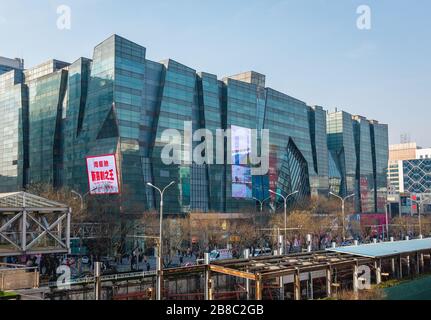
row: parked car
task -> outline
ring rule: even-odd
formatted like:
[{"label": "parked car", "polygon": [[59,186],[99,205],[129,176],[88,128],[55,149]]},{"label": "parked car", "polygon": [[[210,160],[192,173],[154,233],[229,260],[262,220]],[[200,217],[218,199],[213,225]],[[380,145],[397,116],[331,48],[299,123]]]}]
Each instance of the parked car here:
[{"label": "parked car", "polygon": [[255,249],[255,250],[253,254],[253,257],[265,256],[272,255],[272,250],[269,248],[259,248]]},{"label": "parked car", "polygon": [[232,259],[232,253],[230,250],[226,249],[221,249],[217,250],[214,250],[210,252],[210,261]]}]

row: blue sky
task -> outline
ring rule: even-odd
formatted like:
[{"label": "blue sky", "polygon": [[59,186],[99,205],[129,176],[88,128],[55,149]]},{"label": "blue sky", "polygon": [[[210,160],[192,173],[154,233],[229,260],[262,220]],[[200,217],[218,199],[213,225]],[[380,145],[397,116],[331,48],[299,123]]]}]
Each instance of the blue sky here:
[{"label": "blue sky", "polygon": [[[267,85],[311,104],[318,104],[332,110],[338,107],[354,114],[360,114],[389,124],[391,144],[399,142],[401,133],[407,133],[422,146],[431,146],[431,136],[428,132],[431,113],[431,1],[427,0],[236,0],[128,0],[75,0],[48,1],[0,0],[0,56],[23,57],[28,68],[51,58],[72,62],[82,55],[91,59],[93,47],[115,32],[146,47],[148,58],[157,61],[170,57],[197,70],[215,73],[220,77],[253,69],[267,75]],[[364,4],[371,7],[372,30],[360,30],[356,27],[357,7]],[[72,22],[71,30],[58,30],[56,8],[62,4],[70,5]]]}]

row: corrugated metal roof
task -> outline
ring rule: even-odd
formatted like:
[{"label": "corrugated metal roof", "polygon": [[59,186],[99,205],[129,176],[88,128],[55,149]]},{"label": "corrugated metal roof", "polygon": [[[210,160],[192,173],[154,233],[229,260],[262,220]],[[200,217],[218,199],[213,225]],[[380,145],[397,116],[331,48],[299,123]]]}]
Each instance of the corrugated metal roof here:
[{"label": "corrugated metal roof", "polygon": [[431,250],[431,238],[427,238],[421,239],[399,241],[389,242],[385,242],[366,244],[355,246],[349,246],[333,248],[326,249],[329,251],[354,255],[365,257],[376,258],[396,255],[406,253],[425,250]]},{"label": "corrugated metal roof", "polygon": [[14,192],[12,193],[0,193],[0,208],[67,208],[67,205],[63,204],[40,197],[29,193],[23,192]]}]

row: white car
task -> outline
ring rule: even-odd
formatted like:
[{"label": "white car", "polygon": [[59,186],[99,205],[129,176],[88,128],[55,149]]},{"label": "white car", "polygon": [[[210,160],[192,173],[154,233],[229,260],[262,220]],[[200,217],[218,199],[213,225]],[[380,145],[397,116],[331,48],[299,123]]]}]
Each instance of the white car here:
[{"label": "white car", "polygon": [[228,249],[221,249],[217,250],[214,250],[210,252],[210,261],[232,259],[232,254],[230,250]]},{"label": "white car", "polygon": [[265,256],[272,255],[272,250],[269,248],[264,248],[262,249],[258,248],[254,250],[253,257]]}]

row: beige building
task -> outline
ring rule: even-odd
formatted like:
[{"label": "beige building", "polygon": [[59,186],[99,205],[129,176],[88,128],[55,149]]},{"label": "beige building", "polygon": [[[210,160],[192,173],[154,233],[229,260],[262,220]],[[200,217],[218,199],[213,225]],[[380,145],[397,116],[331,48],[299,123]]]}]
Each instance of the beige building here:
[{"label": "beige building", "polygon": [[389,161],[390,163],[394,161],[403,160],[407,160],[416,159],[416,153],[418,148],[416,142],[411,142],[413,143],[394,144],[389,146]]}]

